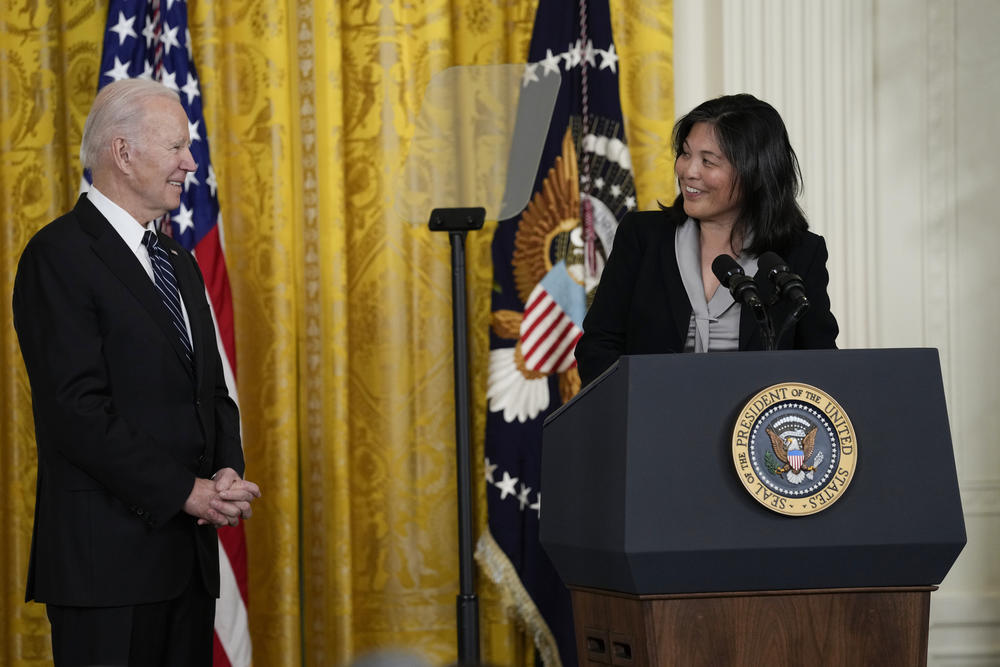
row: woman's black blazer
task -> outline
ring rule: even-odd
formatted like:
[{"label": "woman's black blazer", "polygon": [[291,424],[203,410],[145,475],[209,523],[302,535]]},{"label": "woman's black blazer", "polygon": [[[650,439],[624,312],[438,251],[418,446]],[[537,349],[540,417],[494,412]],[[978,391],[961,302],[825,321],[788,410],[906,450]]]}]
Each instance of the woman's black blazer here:
[{"label": "woman's black blazer", "polygon": [[[584,333],[578,343],[575,353],[582,382],[587,385],[623,355],[682,352],[688,333],[692,309],[677,266],[674,238],[676,229],[685,220],[669,210],[637,212],[627,214],[618,228],[613,247],[592,304],[584,321]],[[780,253],[795,273],[802,277],[811,306],[800,321],[786,332],[777,343],[778,349],[806,349],[835,348],[839,328],[832,313],[828,294],[827,250],[823,237],[807,231],[801,234],[794,244]],[[748,307],[741,311],[739,350],[763,350],[763,337]],[[771,309],[771,317],[777,330],[792,307],[782,300]],[[765,301],[774,295],[774,288],[768,280],[758,281],[758,290]]]}]

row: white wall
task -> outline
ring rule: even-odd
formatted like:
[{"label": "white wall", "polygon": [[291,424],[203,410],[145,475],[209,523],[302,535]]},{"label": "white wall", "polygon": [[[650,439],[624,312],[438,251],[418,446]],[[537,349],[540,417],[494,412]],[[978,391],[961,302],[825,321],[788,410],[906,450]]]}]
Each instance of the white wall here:
[{"label": "white wall", "polygon": [[939,348],[970,542],[940,589],[932,595],[929,665],[1000,665],[1000,364],[995,342],[1000,321],[1000,223],[996,214],[1000,184],[1000,113],[1000,1],[991,0],[675,0],[675,100],[679,115],[712,95],[747,91],[770,101],[782,114],[801,162],[806,187],[802,202],[813,229],[826,237],[830,249],[831,299],[842,328],[840,347],[935,347]]}]

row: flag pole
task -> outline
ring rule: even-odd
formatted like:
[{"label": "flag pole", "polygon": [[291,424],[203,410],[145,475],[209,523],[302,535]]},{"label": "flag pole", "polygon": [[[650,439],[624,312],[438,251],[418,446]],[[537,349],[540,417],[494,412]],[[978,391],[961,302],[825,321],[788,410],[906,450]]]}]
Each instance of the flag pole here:
[{"label": "flag pole", "polygon": [[454,394],[456,421],[456,445],[460,591],[457,598],[458,665],[469,666],[480,664],[478,602],[474,586],[470,405],[466,293],[465,240],[468,231],[481,229],[485,219],[485,208],[439,208],[432,210],[429,225],[430,231],[448,231],[451,247],[453,331]]}]

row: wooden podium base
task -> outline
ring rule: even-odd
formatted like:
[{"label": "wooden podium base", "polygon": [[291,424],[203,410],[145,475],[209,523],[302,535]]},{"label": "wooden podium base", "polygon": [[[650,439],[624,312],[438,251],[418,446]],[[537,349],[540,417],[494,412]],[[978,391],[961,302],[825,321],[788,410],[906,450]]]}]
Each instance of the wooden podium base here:
[{"label": "wooden podium base", "polygon": [[571,588],[579,662],[580,666],[618,665],[660,667],[780,666],[821,665],[852,667],[872,665],[910,667],[926,665],[930,593],[936,586],[895,588],[833,589],[637,596],[587,588]]}]

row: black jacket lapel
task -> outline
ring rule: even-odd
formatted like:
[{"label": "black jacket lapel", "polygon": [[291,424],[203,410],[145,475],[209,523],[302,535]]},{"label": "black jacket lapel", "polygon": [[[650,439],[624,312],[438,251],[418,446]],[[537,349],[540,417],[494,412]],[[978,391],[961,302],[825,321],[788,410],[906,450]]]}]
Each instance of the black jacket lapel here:
[{"label": "black jacket lapel", "polygon": [[659,244],[661,253],[661,262],[663,269],[663,277],[667,290],[668,301],[667,305],[675,328],[674,334],[675,352],[682,352],[688,335],[692,310],[678,267],[674,237],[676,232],[677,225],[671,221],[665,211],[663,228],[665,236]]},{"label": "black jacket lapel", "polygon": [[116,277],[124,284],[159,327],[178,357],[179,361],[191,372],[184,350],[165,307],[150,278],[134,255],[111,225],[83,194],[74,209],[83,230],[93,237],[92,249]]}]

